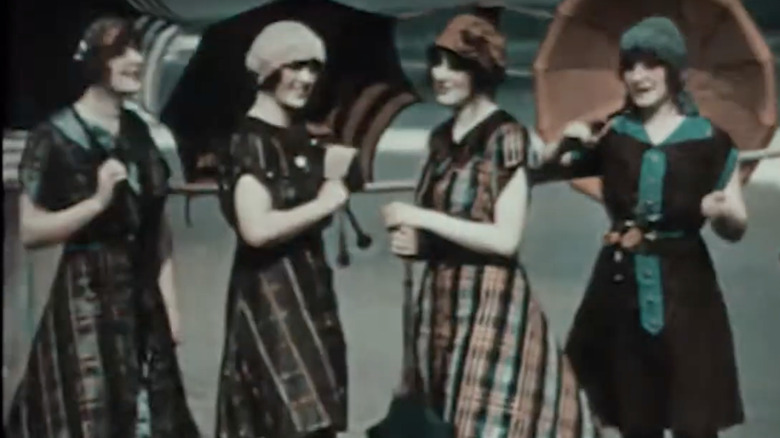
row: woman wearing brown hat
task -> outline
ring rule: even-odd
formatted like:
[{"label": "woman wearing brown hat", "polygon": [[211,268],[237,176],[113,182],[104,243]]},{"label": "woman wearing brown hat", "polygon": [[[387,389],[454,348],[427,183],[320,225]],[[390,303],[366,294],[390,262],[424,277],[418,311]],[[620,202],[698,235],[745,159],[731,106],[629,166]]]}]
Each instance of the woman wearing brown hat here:
[{"label": "woman wearing brown hat", "polygon": [[310,28],[296,21],[279,21],[266,26],[254,40],[246,55],[245,64],[258,86],[254,102],[235,132],[223,158],[219,177],[220,199],[224,216],[236,232],[237,242],[226,307],[226,322],[217,407],[216,436],[220,438],[259,438],[334,437],[347,426],[347,370],[345,342],[339,318],[331,271],[324,254],[322,230],[330,216],[346,202],[350,189],[359,188],[362,183],[354,149],[329,145],[327,149],[311,138],[298,116],[310,97],[324,63],[326,54],[323,42]]},{"label": "woman wearing brown hat", "polygon": [[57,273],[32,344],[27,367],[11,406],[5,436],[20,437],[69,437],[128,438],[136,436],[139,391],[148,393],[152,437],[199,437],[186,402],[176,357],[174,341],[178,327],[172,268],[170,233],[163,215],[169,169],[150,135],[149,126],[136,114],[123,108],[122,101],[142,87],[139,78],[143,61],[128,21],[102,17],[89,26],[76,53],[87,89],[74,104],[54,114],[30,132],[19,168],[20,183],[21,239],[28,248],[65,244]]},{"label": "woman wearing brown hat", "polygon": [[715,438],[719,430],[742,422],[744,417],[731,332],[726,308],[708,250],[699,231],[708,220],[718,235],[732,242],[740,239],[747,226],[747,215],[736,168],[737,152],[729,135],[700,114],[681,77],[687,62],[686,42],[674,23],[665,17],[649,17],[628,30],[620,40],[620,75],[626,87],[626,104],[597,135],[584,123],[571,123],[561,144],[549,146],[550,166],[571,177],[599,175],[603,178],[603,200],[612,222],[574,322],[566,350],[596,412],[605,424],[617,426],[627,438],[663,438],[665,429],[671,429],[678,438]]},{"label": "woman wearing brown hat", "polygon": [[453,109],[453,117],[433,130],[429,143],[430,153],[419,184],[416,205],[395,202],[384,208],[385,223],[392,231],[392,250],[397,256],[417,258],[426,262],[416,316],[417,390],[423,392],[436,412],[455,426],[457,438],[536,436],[584,437],[597,436],[584,398],[566,358],[561,353],[540,306],[530,291],[524,271],[516,259],[525,217],[528,191],[524,167],[528,134],[525,127],[496,105],[492,98],[505,73],[505,39],[490,22],[473,15],[459,15],[450,22],[429,51],[430,74],[437,101]]}]

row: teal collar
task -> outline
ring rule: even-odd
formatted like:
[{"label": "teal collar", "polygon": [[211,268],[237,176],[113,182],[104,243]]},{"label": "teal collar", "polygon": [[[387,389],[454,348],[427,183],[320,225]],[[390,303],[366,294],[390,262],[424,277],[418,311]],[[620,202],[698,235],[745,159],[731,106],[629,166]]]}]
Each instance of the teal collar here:
[{"label": "teal collar", "polygon": [[[68,107],[59,111],[50,117],[50,121],[55,128],[62,133],[63,136],[87,150],[91,150],[90,141],[90,137],[76,117],[75,111],[72,107]],[[90,130],[95,141],[99,143],[105,150],[111,150],[116,146],[115,137],[106,130],[93,124],[87,124],[87,129]],[[134,163],[128,163],[128,182],[131,188],[137,193],[141,192],[138,166]]]},{"label": "teal collar", "polygon": [[[73,108],[69,107],[56,112],[50,119],[51,123],[67,138],[85,149],[90,149],[90,141],[89,137],[77,119]],[[93,124],[88,124],[88,128],[92,131],[93,136],[98,143],[103,147],[109,150],[115,146],[114,136],[106,130]]]},{"label": "teal collar", "polygon": [[[705,118],[698,116],[686,116],[680,125],[665,139],[656,146],[666,146],[687,141],[701,140],[713,137],[713,128],[711,122]],[[651,141],[642,122],[636,118],[629,115],[619,115],[613,119],[612,128],[615,132],[629,136],[643,143],[654,145]]]}]

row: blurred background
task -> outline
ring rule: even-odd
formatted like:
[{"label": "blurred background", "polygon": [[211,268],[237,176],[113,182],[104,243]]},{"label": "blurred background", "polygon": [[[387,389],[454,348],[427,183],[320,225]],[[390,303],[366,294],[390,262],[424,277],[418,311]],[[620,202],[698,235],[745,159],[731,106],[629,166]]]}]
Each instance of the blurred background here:
[{"label": "blurred background", "polygon": [[[60,90],[50,90],[51,101],[29,99],[34,93],[42,94],[40,82],[30,83],[32,65],[65,64],[63,52],[73,54],[81,29],[95,12],[115,11],[133,15],[143,33],[147,64],[144,89],[134,103],[152,124],[154,134],[175,172],[175,181],[184,181],[173,135],[157,121],[209,25],[268,2],[241,0],[151,0],[60,2],[37,0],[11,5],[10,28],[12,47],[7,75],[3,151],[4,208],[3,357],[3,417],[26,361],[30,341],[46,298],[61,248],[25,251],[19,243],[16,170],[26,131],[69,97]],[[705,233],[729,307],[735,337],[739,369],[747,415],[746,424],[725,432],[725,438],[766,438],[780,436],[780,341],[776,335],[780,330],[780,193],[780,159],[762,161],[744,191],[751,221],[744,240],[732,245],[716,238],[708,228]],[[351,267],[336,270],[336,284],[349,348],[351,431],[348,437],[358,437],[366,427],[384,415],[400,370],[402,266],[389,252],[378,209],[391,200],[410,200],[411,194],[400,192],[357,194],[352,204],[359,221],[375,240],[372,248],[359,250],[350,234]],[[201,196],[190,199],[192,225],[185,223],[185,196],[172,195],[168,207],[173,227],[183,341],[178,351],[190,404],[205,436],[212,436],[217,373],[223,333],[223,306],[235,239],[221,216],[214,196]],[[534,188],[521,254],[533,288],[560,340],[564,340],[589,275],[608,220],[600,206],[572,190],[567,184],[557,183]],[[412,180],[418,175],[428,131],[450,115],[431,101],[425,82],[425,49],[457,10],[458,1],[428,0],[347,0],[340,3],[372,12],[402,16],[395,28],[395,44],[404,72],[420,95],[422,101],[407,107],[394,119],[379,141],[374,167],[376,181]],[[498,103],[530,127],[535,124],[532,63],[559,0],[508,1],[513,11],[502,16],[501,27],[508,37],[509,78],[498,92]],[[776,57],[780,51],[780,0],[744,0],[746,5]],[[45,3],[60,21],[42,15],[31,22],[29,12]],[[332,228],[325,232],[329,253],[335,266],[336,234]],[[48,28],[64,32],[62,40],[54,40],[44,32]],[[77,18],[65,25],[65,13]],[[776,136],[771,147],[780,147],[780,136]]]}]

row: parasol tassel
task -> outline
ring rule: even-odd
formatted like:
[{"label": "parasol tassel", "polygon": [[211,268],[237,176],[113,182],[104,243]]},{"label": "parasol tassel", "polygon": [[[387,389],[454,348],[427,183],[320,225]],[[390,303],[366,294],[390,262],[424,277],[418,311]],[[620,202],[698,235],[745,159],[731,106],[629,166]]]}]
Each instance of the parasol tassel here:
[{"label": "parasol tassel", "polygon": [[361,249],[365,249],[371,246],[372,242],[372,239],[370,235],[364,232],[349,204],[349,200],[344,208],[344,212],[345,212],[350,223],[356,235],[357,241],[357,246]]}]

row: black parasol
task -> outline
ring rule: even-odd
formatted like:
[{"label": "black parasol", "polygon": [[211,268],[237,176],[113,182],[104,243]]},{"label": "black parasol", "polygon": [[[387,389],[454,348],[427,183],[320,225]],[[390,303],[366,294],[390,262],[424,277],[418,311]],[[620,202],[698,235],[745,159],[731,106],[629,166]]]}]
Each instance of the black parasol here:
[{"label": "black parasol", "polygon": [[253,78],[245,71],[244,56],[255,36],[268,24],[285,19],[301,21],[317,32],[326,43],[327,61],[321,78],[306,110],[305,119],[311,123],[313,133],[328,132],[335,140],[358,148],[366,178],[371,181],[374,149],[383,131],[401,110],[418,99],[400,66],[394,43],[395,19],[389,16],[362,11],[330,0],[279,0],[242,13],[209,26],[203,33],[200,44],[187,66],[160,117],[175,135],[187,181],[210,179],[216,170],[216,152],[222,147],[239,119],[245,114],[254,97]]}]

